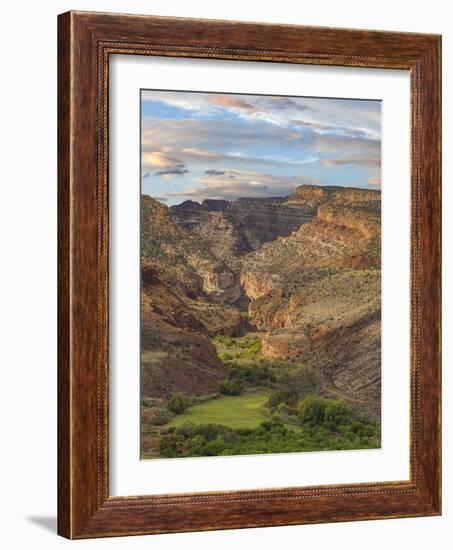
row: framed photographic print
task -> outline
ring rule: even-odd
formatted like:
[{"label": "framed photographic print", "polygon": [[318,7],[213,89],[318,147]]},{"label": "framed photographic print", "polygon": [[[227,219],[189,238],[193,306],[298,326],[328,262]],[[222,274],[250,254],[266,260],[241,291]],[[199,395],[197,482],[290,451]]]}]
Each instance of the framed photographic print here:
[{"label": "framed photographic print", "polygon": [[78,538],[433,515],[441,514],[440,489],[440,37],[432,35],[76,12],[59,16],[59,534]]}]

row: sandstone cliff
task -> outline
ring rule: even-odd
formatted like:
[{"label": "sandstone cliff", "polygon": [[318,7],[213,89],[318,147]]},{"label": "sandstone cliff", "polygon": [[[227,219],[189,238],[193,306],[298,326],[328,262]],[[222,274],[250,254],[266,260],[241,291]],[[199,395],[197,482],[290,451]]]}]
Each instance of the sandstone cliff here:
[{"label": "sandstone cliff", "polygon": [[168,207],[146,196],[142,198],[141,217],[142,259],[141,263],[142,281],[141,306],[142,351],[141,366],[142,394],[151,397],[168,397],[177,391],[188,393],[202,394],[217,391],[229,369],[218,359],[211,338],[218,334],[234,335],[242,331],[244,322],[241,312],[234,308],[223,304],[225,296],[232,301],[239,292],[239,278],[214,255],[205,241],[173,222]]},{"label": "sandstone cliff", "polygon": [[[211,232],[217,233],[217,228],[221,219],[223,226],[223,230],[216,239],[218,251],[225,246],[225,242],[231,241],[230,250],[235,256],[258,248],[265,242],[271,241],[282,235],[288,235],[314,216],[316,210],[302,203],[287,203],[286,198],[241,198],[234,201],[222,201],[206,200],[201,204],[188,201],[170,208],[174,220],[182,227],[201,233]],[[230,236],[225,235],[225,230],[230,232]]]},{"label": "sandstone cliff", "polygon": [[343,398],[375,420],[379,419],[380,411],[380,210],[379,192],[371,191],[304,187],[299,189],[287,200],[306,201],[316,209],[316,216],[288,236],[279,237],[244,257],[242,262],[241,283],[250,301],[248,312],[250,321],[258,330],[265,331],[262,351],[264,356],[273,359],[280,358],[291,362],[302,363],[319,370],[324,378],[324,394]]},{"label": "sandstone cliff", "polygon": [[262,333],[262,355],[268,359],[285,361],[290,365],[307,365],[320,373],[324,395],[345,399],[358,410],[378,421],[380,409],[380,192],[353,188],[301,186],[289,197],[260,199],[244,198],[233,201],[207,200],[201,203],[190,201],[169,208],[148,197],[142,199],[142,302],[143,330],[142,382],[149,396],[169,395],[177,389],[197,394],[216,391],[225,375],[225,365],[218,360],[210,338],[216,335],[236,335],[245,330],[247,323]]},{"label": "sandstone cliff", "polygon": [[[234,302],[240,295],[239,278],[232,266],[226,266],[225,258],[236,257],[237,252],[234,247],[230,250],[229,245],[225,244],[227,251],[219,250],[215,232],[205,233],[201,231],[190,230],[174,221],[169,208],[148,196],[142,196],[141,217],[142,262],[152,264],[157,276],[163,281],[171,281],[172,285],[180,289],[188,296],[194,298],[203,296],[217,303]],[[231,243],[228,234],[220,227],[218,231],[224,235],[224,242]]]}]

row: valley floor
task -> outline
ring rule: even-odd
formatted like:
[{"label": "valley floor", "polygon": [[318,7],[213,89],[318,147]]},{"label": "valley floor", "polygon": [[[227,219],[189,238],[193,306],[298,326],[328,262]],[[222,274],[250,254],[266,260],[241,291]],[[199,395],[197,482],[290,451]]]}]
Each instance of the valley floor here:
[{"label": "valley floor", "polygon": [[249,393],[244,395],[236,396],[221,397],[199,404],[190,407],[167,424],[167,426],[176,428],[188,423],[197,424],[218,424],[226,427],[235,429],[244,428],[256,428],[270,416],[264,406],[269,398],[268,394],[258,393]]},{"label": "valley floor", "polygon": [[[361,418],[342,400],[323,397],[326,393],[324,385],[318,374],[300,364],[283,360],[269,360],[262,356],[261,349],[262,333],[252,332],[242,337],[218,336],[213,340],[220,360],[229,367],[229,375],[221,385],[220,393],[188,397],[183,394],[176,394],[167,401],[142,401],[142,459],[191,456],[208,456],[376,448],[380,447],[380,425],[368,422]],[[147,359],[153,358],[148,351]]]}]

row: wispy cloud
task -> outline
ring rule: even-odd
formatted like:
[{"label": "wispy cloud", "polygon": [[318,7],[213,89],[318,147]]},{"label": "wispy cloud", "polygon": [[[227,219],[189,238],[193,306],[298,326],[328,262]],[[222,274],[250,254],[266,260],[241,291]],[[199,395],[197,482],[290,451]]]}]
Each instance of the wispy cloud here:
[{"label": "wispy cloud", "polygon": [[142,172],[145,192],[165,197],[172,203],[185,198],[257,196],[272,196],[289,194],[295,186],[305,182],[324,184],[348,185],[355,184],[364,187],[379,187],[381,155],[380,103],[376,101],[208,93],[145,91],[143,95],[142,146]]},{"label": "wispy cloud", "polygon": [[223,199],[232,200],[241,197],[264,197],[287,196],[291,194],[297,186],[305,184],[319,184],[319,179],[303,176],[290,177],[286,176],[275,176],[265,173],[236,170],[226,170],[221,174],[210,174],[209,177],[198,177],[195,181],[195,185],[191,186],[180,192],[168,192],[160,195],[168,199],[177,196],[203,201],[205,198],[216,199]]},{"label": "wispy cloud", "polygon": [[[379,175],[380,177],[381,155],[381,145],[380,141],[346,136],[324,136],[317,137],[314,145],[320,153],[321,157],[320,162],[325,166],[333,167],[352,166],[360,167],[368,171],[368,175],[367,182],[370,183],[370,179],[376,182]],[[378,184],[375,183],[370,185],[376,186]]]},{"label": "wispy cloud", "polygon": [[[181,175],[186,174],[188,170],[184,162],[179,159],[170,156],[163,152],[153,151],[143,153],[143,163],[142,165],[143,169],[149,170],[143,178],[152,174],[156,176],[164,176]],[[158,168],[157,171],[152,172],[154,168]]]},{"label": "wispy cloud", "polygon": [[368,183],[372,186],[375,187],[380,188],[381,184],[381,177],[379,174],[368,179]]},{"label": "wispy cloud", "polygon": [[226,172],[222,170],[210,169],[209,170],[205,170],[205,174],[212,176],[218,176],[226,174],[224,173]]},{"label": "wispy cloud", "polygon": [[248,102],[236,97],[233,95],[207,95],[207,100],[210,104],[222,107],[229,109],[230,108],[249,111],[252,110],[257,110],[257,107]]},{"label": "wispy cloud", "polygon": [[155,175],[182,175],[188,173],[188,169],[186,168],[184,164],[179,164],[181,165],[178,165],[173,168],[162,169],[155,173]]}]

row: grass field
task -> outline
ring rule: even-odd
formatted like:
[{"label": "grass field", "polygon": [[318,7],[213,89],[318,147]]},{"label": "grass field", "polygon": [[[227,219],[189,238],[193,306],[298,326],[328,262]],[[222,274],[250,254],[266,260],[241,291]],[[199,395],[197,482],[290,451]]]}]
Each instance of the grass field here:
[{"label": "grass field", "polygon": [[231,396],[215,399],[190,407],[182,414],[175,417],[166,427],[178,427],[189,422],[196,424],[219,424],[231,428],[255,428],[269,417],[264,405],[269,397],[265,394],[254,393],[237,396]]}]

